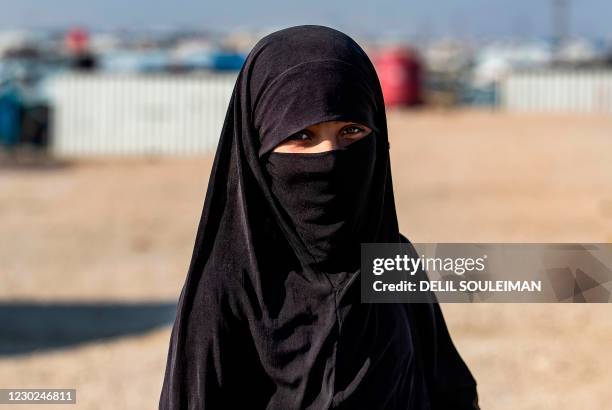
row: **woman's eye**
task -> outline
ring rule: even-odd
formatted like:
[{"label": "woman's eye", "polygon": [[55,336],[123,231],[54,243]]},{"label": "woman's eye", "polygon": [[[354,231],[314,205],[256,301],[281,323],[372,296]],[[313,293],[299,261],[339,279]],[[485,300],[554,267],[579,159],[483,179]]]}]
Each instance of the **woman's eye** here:
[{"label": "woman's eye", "polygon": [[349,134],[354,134],[359,133],[364,131],[365,130],[360,127],[356,126],[349,126],[344,129],[343,132],[345,132]]},{"label": "woman's eye", "polygon": [[310,137],[306,132],[302,131],[298,132],[289,137],[290,140],[301,141],[306,141],[310,139]]}]

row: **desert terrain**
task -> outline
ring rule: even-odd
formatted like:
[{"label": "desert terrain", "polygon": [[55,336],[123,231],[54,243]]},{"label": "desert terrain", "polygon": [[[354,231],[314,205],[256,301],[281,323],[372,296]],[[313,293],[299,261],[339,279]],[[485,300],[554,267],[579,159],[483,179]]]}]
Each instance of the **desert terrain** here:
[{"label": "desert terrain", "polygon": [[[213,155],[174,158],[86,158],[58,160],[44,166],[11,164],[0,167],[0,348],[0,388],[76,388],[78,409],[156,409],[168,347],[172,310],[180,292],[189,263]],[[512,114],[485,110],[435,111],[394,110],[388,113],[395,197],[402,231],[412,242],[612,242],[612,117],[545,114]],[[604,304],[444,304],[442,308],[456,345],[478,381],[483,410],[608,409],[612,400],[612,306]],[[82,338],[75,324],[89,330]],[[55,347],[49,340],[66,340]],[[89,304],[99,309],[87,314]],[[45,410],[67,406],[45,405]],[[117,311],[125,321],[117,324]]]}]

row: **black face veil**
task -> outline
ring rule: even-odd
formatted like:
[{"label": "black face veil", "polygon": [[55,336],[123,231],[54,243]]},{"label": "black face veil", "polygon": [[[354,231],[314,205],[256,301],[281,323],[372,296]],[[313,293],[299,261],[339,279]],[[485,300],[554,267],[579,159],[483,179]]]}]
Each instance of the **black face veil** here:
[{"label": "black face veil", "polygon": [[[438,402],[471,408],[475,397],[475,382],[451,343],[437,304],[417,306],[360,304],[358,279],[359,243],[408,241],[399,234],[393,195],[386,118],[380,84],[370,60],[357,43],[343,33],[327,27],[308,25],[281,30],[264,37],[251,51],[238,76],[229,105],[211,173],[189,270],[181,293],[170,343],[159,409],[232,408],[246,398],[250,408],[361,408],[424,409]],[[333,120],[351,121],[367,125],[373,133],[341,150],[315,154],[286,154],[270,152],[285,138],[315,123]],[[434,399],[432,392],[454,391]]]}]

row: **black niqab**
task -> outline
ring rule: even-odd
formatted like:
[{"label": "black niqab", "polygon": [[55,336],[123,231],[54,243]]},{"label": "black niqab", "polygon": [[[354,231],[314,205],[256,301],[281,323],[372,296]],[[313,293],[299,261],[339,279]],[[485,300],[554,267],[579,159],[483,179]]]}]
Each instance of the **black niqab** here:
[{"label": "black niqab", "polygon": [[[160,409],[224,409],[228,408],[277,409],[477,409],[475,380],[453,346],[438,304],[360,304],[359,270],[360,242],[409,242],[399,232],[392,189],[385,110],[379,82],[368,56],[349,36],[325,26],[304,25],[278,31],[261,39],[249,54],[239,74],[228,109],[212,169],[189,270],[181,293],[169,347],[167,364],[159,405]],[[270,152],[285,138],[313,124],[333,120],[353,121],[371,127],[372,134],[339,150],[313,154],[293,154]]]},{"label": "black niqab", "polygon": [[268,155],[265,165],[269,178],[269,184],[282,209],[286,212],[316,263],[315,268],[325,272],[335,272],[345,270],[353,271],[358,268],[360,243],[367,242],[372,236],[367,225],[370,215],[377,210],[371,208],[369,200],[375,190],[374,181],[374,166],[376,162],[376,144],[379,139],[376,134],[370,132],[368,136],[350,144],[347,148],[313,154],[278,153],[274,151]]}]

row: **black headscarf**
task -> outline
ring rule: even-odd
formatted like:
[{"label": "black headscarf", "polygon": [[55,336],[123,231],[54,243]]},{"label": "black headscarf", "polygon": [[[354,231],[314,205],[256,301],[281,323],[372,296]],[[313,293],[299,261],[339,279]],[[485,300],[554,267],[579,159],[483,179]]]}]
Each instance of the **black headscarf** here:
[{"label": "black headscarf", "polygon": [[[386,117],[380,85],[373,65],[361,47],[347,35],[325,26],[305,25],[280,30],[261,39],[250,52],[238,76],[229,105],[215,157],[188,274],[179,299],[176,319],[172,331],[159,409],[317,409],[336,408],[359,409],[477,409],[475,381],[452,344],[438,304],[360,304],[359,244],[363,242],[409,242],[399,233],[391,180]],[[272,149],[292,134],[316,123],[333,120],[357,122],[373,129],[369,135],[341,149],[314,154],[273,153]]]}]

